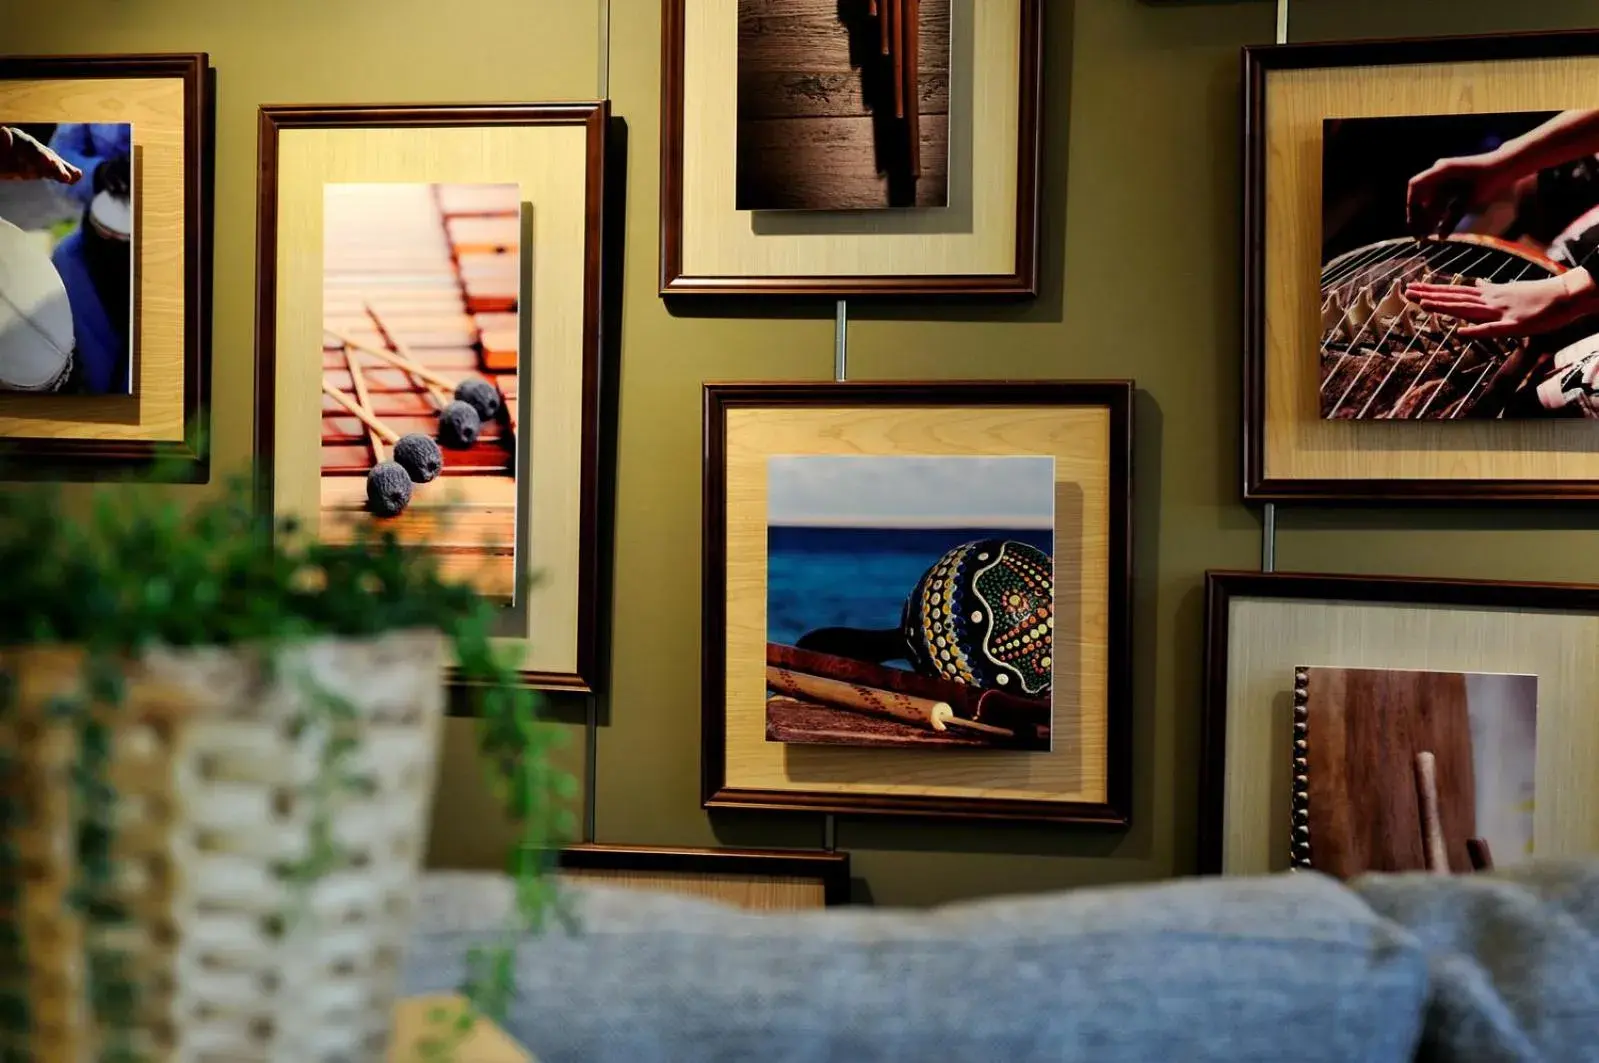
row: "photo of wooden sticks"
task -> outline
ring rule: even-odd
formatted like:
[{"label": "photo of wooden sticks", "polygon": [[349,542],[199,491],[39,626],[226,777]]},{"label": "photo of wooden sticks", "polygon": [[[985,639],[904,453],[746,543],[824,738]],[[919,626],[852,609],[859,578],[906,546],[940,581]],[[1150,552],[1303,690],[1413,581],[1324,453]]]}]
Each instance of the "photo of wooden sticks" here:
[{"label": "photo of wooden sticks", "polygon": [[767,649],[767,727],[769,740],[807,744],[812,743],[891,746],[939,745],[1032,750],[1049,749],[1051,706],[1047,699],[1026,698],[923,676],[903,670],[769,642]]},{"label": "photo of wooden sticks", "polygon": [[[367,503],[375,516],[396,517],[409,505],[412,485],[431,483],[444,468],[441,446],[464,451],[477,442],[484,423],[496,419],[504,407],[503,397],[494,384],[478,376],[466,377],[454,383],[442,375],[419,364],[399,342],[392,351],[362,343],[331,329],[324,330],[344,348],[353,367],[355,354],[372,356],[411,375],[437,406],[438,424],[436,438],[414,432],[401,436],[374,413],[365,394],[364,378],[359,370],[351,369],[356,395],[338,389],[324,379],[322,391],[374,433],[373,449],[377,459],[367,477]],[[369,306],[368,312],[381,327],[381,318]],[[384,447],[393,448],[386,457]]]}]

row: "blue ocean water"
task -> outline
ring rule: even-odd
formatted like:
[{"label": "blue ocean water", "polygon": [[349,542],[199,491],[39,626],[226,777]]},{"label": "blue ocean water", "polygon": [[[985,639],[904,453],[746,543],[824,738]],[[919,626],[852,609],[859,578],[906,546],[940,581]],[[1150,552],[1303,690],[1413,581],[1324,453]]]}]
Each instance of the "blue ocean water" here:
[{"label": "blue ocean water", "polygon": [[878,529],[771,526],[768,530],[768,641],[792,645],[802,634],[820,627],[842,626],[875,629],[895,628],[899,624],[903,603],[925,571],[950,549],[975,540],[991,538],[1017,540],[1054,555],[1053,533],[1046,529]]}]

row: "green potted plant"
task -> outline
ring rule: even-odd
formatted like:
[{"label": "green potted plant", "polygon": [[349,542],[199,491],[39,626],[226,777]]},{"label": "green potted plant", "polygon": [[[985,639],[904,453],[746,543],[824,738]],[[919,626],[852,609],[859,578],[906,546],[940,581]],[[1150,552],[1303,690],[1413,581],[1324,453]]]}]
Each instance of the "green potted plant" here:
[{"label": "green potted plant", "polygon": [[493,607],[467,585],[444,579],[430,554],[375,535],[342,546],[319,543],[255,511],[245,482],[216,498],[181,508],[156,488],[104,487],[81,515],[48,488],[0,494],[0,780],[0,1059],[154,1061],[179,1053],[291,1063],[320,1058],[383,1059],[428,820],[450,663],[459,668],[489,774],[523,831],[511,861],[519,902],[503,945],[469,956],[464,1008],[441,1014],[425,1054],[442,1060],[481,1016],[500,1017],[511,995],[511,942],[541,924],[557,900],[550,856],[569,830],[573,781],[552,768],[549,751],[558,734],[539,720],[537,694],[522,687],[490,636]]}]

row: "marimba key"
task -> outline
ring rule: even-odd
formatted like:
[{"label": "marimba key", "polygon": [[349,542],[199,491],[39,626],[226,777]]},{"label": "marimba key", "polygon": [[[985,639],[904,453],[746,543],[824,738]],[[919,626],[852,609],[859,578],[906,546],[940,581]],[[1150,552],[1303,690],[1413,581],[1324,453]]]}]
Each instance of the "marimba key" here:
[{"label": "marimba key", "polygon": [[487,370],[514,373],[517,367],[520,324],[516,314],[480,314],[476,316],[479,339],[483,352],[484,366]]},{"label": "marimba key", "polygon": [[441,187],[438,198],[442,213],[447,217],[478,214],[505,214],[506,195],[502,186],[450,185]]},{"label": "marimba key", "polygon": [[520,243],[521,225],[518,215],[495,217],[458,217],[448,220],[447,227],[457,254],[490,253],[506,253],[515,250]]}]

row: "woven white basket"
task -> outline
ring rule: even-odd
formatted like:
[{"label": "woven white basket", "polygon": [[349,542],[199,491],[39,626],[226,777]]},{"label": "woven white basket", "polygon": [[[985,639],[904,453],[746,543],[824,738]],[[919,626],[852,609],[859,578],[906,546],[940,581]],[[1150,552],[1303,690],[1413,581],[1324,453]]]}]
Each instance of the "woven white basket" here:
[{"label": "woven white basket", "polygon": [[[99,927],[70,901],[85,875],[76,847],[84,819],[72,776],[83,745],[78,726],[64,721],[51,705],[83,688],[82,654],[71,650],[36,649],[0,654],[12,688],[9,706],[0,715],[0,792],[21,811],[0,832],[13,858],[0,869],[0,930],[21,929],[0,940],[0,1058],[43,1063],[97,1063],[117,1035],[88,1001],[88,975],[95,944],[121,955],[137,1006],[130,1043],[141,1058],[169,1063],[364,1063],[385,1058],[400,962],[409,927],[432,795],[444,700],[444,644],[437,634],[405,632],[368,640],[321,640],[282,652],[276,681],[268,681],[259,656],[248,651],[208,650],[154,653],[126,668],[123,702],[98,714],[109,728],[109,760],[101,775],[113,787],[112,895],[133,917],[126,927]],[[311,796],[322,753],[320,728],[296,729],[313,688],[346,699],[358,719],[359,743],[344,767],[370,781],[370,789],[337,788],[326,801]],[[283,875],[283,866],[305,857],[317,808],[332,812],[333,836],[349,864],[306,887]]]}]

